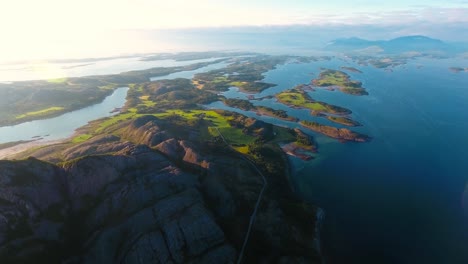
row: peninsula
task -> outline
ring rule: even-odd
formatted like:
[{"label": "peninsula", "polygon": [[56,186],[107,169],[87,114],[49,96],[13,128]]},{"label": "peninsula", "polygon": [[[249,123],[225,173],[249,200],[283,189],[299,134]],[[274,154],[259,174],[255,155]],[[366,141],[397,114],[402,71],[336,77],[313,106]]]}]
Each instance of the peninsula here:
[{"label": "peninsula", "polygon": [[311,130],[321,133],[325,135],[339,140],[344,142],[348,141],[357,142],[367,142],[371,140],[369,136],[352,131],[348,129],[342,128],[337,128],[320,124],[320,123],[308,121],[301,121],[300,124],[305,127]]}]

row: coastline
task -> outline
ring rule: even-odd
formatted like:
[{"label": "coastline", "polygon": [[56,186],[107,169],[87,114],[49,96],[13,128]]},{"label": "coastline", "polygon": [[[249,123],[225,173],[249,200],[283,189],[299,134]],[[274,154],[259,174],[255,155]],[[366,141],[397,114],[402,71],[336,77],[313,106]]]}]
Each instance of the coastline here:
[{"label": "coastline", "polygon": [[25,123],[53,118],[58,117],[65,114],[80,110],[94,105],[102,103],[108,96],[112,95],[115,90],[123,87],[115,87],[117,88],[107,91],[101,95],[97,96],[95,100],[87,102],[83,105],[73,106],[67,107],[61,110],[55,111],[37,116],[31,116],[9,121],[0,122],[0,127],[6,127],[18,125]]},{"label": "coastline", "polygon": [[[284,160],[287,167],[285,170],[286,178],[290,189],[294,196],[298,197],[301,201],[307,202],[301,196],[298,192],[294,184],[292,177],[295,176],[300,169],[293,161],[293,158],[301,159],[303,163],[305,161],[298,156],[288,154],[281,146],[282,150],[282,156]],[[315,249],[320,255],[322,259],[322,263],[326,263],[324,254],[323,249],[323,245],[321,237],[325,215],[324,209],[320,207],[315,205],[317,209],[315,216],[315,223],[314,228],[316,236],[312,242]]]},{"label": "coastline", "polygon": [[40,147],[45,146],[62,143],[66,141],[71,138],[63,138],[65,139],[53,140],[38,140],[15,144],[14,146],[9,147],[2,149],[0,149],[0,160],[5,160],[10,159],[10,157],[17,154],[35,147]]}]

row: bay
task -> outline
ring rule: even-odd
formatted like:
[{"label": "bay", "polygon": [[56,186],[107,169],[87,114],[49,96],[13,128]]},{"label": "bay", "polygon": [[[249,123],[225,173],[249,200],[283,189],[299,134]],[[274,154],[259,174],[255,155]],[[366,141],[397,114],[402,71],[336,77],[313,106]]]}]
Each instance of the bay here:
[{"label": "bay", "polygon": [[128,87],[122,87],[116,89],[112,94],[108,96],[100,103],[74,111],[66,113],[57,117],[27,122],[11,126],[0,127],[0,143],[12,142],[22,140],[26,141],[37,137],[42,138],[45,140],[54,140],[66,138],[72,135],[76,129],[86,124],[90,121],[104,117],[110,116],[117,113],[111,113],[115,108],[119,108],[125,105]]}]

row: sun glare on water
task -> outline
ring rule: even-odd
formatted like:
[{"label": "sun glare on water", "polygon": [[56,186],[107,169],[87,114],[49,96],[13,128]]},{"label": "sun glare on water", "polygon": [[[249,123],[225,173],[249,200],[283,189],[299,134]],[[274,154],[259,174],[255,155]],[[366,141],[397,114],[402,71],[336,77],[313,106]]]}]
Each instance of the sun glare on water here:
[{"label": "sun glare on water", "polygon": [[34,62],[30,64],[30,71],[32,72],[31,76],[35,79],[47,79],[45,80],[60,78],[66,76],[66,74],[64,70],[58,65],[49,63],[42,61],[44,62]]}]

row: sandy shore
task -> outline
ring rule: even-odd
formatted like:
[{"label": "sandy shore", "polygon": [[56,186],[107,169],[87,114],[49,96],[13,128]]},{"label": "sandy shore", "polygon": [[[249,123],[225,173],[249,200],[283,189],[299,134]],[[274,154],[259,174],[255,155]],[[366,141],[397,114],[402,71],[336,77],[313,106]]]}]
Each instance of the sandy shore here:
[{"label": "sandy shore", "polygon": [[27,150],[31,148],[42,146],[55,144],[64,142],[65,140],[66,139],[62,139],[60,140],[51,140],[47,141],[39,140],[25,143],[21,143],[17,145],[11,147],[5,148],[0,150],[0,159],[9,159],[10,156],[14,155]]}]

